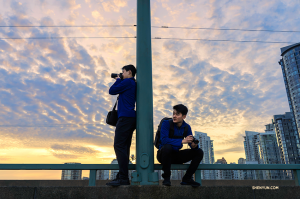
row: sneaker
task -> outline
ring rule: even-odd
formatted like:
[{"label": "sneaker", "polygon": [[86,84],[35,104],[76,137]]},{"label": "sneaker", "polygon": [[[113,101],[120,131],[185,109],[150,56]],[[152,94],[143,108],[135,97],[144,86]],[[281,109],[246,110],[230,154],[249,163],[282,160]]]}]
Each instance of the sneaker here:
[{"label": "sneaker", "polygon": [[170,178],[166,178],[164,179],[162,184],[166,186],[171,186],[171,183]]},{"label": "sneaker", "polygon": [[115,186],[126,185],[130,185],[129,179],[122,179],[116,178],[118,179],[114,179],[113,181],[106,183],[106,185],[111,186]]},{"label": "sneaker", "polygon": [[197,182],[196,182],[192,179],[191,178],[187,180],[186,179],[182,179],[182,182],[179,184],[184,185],[191,185],[192,187],[196,187],[201,186],[201,184]]}]

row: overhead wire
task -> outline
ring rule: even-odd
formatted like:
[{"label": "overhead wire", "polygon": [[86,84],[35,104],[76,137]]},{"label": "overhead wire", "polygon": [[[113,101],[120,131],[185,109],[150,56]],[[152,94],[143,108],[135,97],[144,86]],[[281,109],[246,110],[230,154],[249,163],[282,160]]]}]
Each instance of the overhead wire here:
[{"label": "overhead wire", "polygon": [[[264,43],[283,44],[298,43],[296,42],[275,41],[271,41],[241,40],[219,39],[210,39],[190,38],[192,39],[184,38],[169,38],[159,37],[155,37],[151,39],[173,40],[197,41],[220,42],[229,42],[252,43]],[[262,30],[253,29],[219,28],[212,28],[190,27],[184,27],[162,26],[150,26],[153,28],[157,28],[190,29],[208,30],[237,31],[252,31],[250,32],[258,31],[271,32],[292,33],[296,33],[300,32],[300,31],[288,30],[272,30],[260,29]],[[65,36],[67,37],[29,37],[25,38],[21,37],[14,37],[0,38],[0,40],[19,40],[23,39],[34,40],[34,39],[38,40],[57,39],[125,39],[136,38],[136,36],[134,37],[102,37],[98,36],[92,37],[71,37]],[[138,25],[84,25],[86,26],[81,25],[75,26],[71,25],[51,26],[42,26],[24,25],[20,25],[18,26],[0,26],[0,28],[9,27],[21,28],[26,27],[50,28],[71,28],[78,27],[82,28],[95,27],[135,27]]]},{"label": "overhead wire", "polygon": [[[166,26],[150,26],[153,28],[160,28],[179,29],[186,29],[205,30],[213,30],[232,31],[248,31],[253,32],[258,31],[267,32],[271,32],[290,33],[300,33],[300,30],[281,30],[261,29],[252,29],[232,28],[217,28],[197,27],[186,27]],[[135,27],[138,25],[18,25],[14,26],[10,25],[4,26],[5,25],[0,25],[0,28],[86,28],[109,27]]]},{"label": "overhead wire", "polygon": [[[282,44],[296,43],[298,42],[272,41],[260,41],[252,40],[254,41],[248,40],[229,40],[223,39],[225,40],[213,39],[205,39],[193,38],[189,39],[185,38],[168,38],[158,37],[154,37],[153,40],[176,40],[195,41],[199,41],[218,42],[229,42],[252,43],[272,43],[277,44],[275,43]],[[23,39],[34,40],[38,40],[62,39],[129,39],[136,38],[136,36],[134,37],[35,37],[21,38],[23,37],[17,38],[0,38],[0,40],[19,40]]]},{"label": "overhead wire", "polygon": [[221,40],[205,39],[201,39],[193,38],[189,39],[179,38],[168,38],[167,38],[156,37],[151,39],[155,39],[170,40],[185,40],[202,41],[219,42],[233,42],[250,43],[298,43],[296,42],[288,42],[272,41],[257,41],[253,40],[255,41],[245,40]]},{"label": "overhead wire", "polygon": [[12,127],[19,128],[17,127],[21,128],[25,128],[40,127],[57,127],[72,126],[84,125],[85,126],[93,125],[98,126],[102,124],[96,123],[98,124],[94,123],[79,123],[77,124],[54,124],[44,125],[46,124],[40,125],[16,125],[18,124],[14,125],[0,125],[0,129],[1,127],[3,128],[7,127],[8,128]]},{"label": "overhead wire", "polygon": [[95,36],[97,37],[33,37],[21,38],[23,37],[17,38],[0,38],[0,40],[11,40],[28,39],[104,39],[102,38],[108,39],[106,38],[111,39],[116,39],[114,38],[120,39],[135,38],[137,37],[101,37]]},{"label": "overhead wire", "polygon": [[134,27],[137,25],[80,25],[76,26],[72,25],[63,25],[59,26],[61,25],[53,26],[42,26],[26,25],[10,26],[1,26],[0,24],[0,28],[85,28],[96,27],[94,28],[99,27]]},{"label": "overhead wire", "polygon": [[151,26],[154,28],[162,28],[179,29],[187,29],[210,30],[215,30],[232,31],[248,31],[252,32],[257,31],[269,32],[273,32],[290,33],[300,33],[300,31],[296,30],[276,30],[260,29],[245,29],[229,28],[210,28],[194,27],[180,27],[164,26]]}]

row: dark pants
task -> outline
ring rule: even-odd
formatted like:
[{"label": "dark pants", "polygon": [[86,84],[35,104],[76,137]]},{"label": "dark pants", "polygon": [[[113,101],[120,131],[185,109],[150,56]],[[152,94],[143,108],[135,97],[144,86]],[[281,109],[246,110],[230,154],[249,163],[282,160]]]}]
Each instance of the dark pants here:
[{"label": "dark pants", "polygon": [[196,150],[192,149],[188,149],[184,150],[176,151],[173,150],[171,145],[167,144],[162,147],[157,153],[157,157],[158,161],[162,164],[162,169],[164,172],[163,177],[165,178],[169,178],[171,174],[171,164],[182,164],[192,160],[188,169],[186,172],[185,176],[182,178],[186,179],[190,179],[193,175],[197,169],[203,157],[203,152],[200,148]]},{"label": "dark pants", "polygon": [[117,159],[119,166],[119,172],[118,177],[122,179],[128,179],[128,168],[130,152],[130,148],[131,144],[133,131],[136,129],[136,118],[124,117],[120,117],[116,125],[114,143],[114,148]]}]

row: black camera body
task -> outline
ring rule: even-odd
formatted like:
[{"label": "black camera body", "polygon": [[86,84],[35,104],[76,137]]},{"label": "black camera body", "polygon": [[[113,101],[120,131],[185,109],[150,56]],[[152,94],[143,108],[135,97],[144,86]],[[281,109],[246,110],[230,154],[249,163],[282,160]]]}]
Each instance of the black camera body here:
[{"label": "black camera body", "polygon": [[118,74],[116,73],[112,73],[111,75],[111,79],[112,78],[118,77],[119,74],[120,79],[123,79],[123,77],[122,73]]},{"label": "black camera body", "polygon": [[199,140],[197,140],[194,136],[192,142],[196,143],[194,144],[199,144]]}]

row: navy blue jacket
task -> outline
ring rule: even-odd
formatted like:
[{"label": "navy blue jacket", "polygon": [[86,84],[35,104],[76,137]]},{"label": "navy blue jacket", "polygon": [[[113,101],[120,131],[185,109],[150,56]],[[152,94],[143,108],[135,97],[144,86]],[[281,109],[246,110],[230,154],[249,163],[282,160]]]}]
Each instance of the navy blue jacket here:
[{"label": "navy blue jacket", "polygon": [[[160,139],[161,143],[159,147],[160,150],[164,144],[171,144],[174,151],[178,151],[183,147],[182,140],[182,139],[169,138],[169,136],[170,124],[168,120],[165,120],[162,124],[160,134]],[[183,122],[180,128],[178,127],[176,123],[173,123],[174,127],[174,136],[183,136],[185,126],[187,125],[189,126],[187,136],[192,135],[192,131],[190,125],[183,121]],[[199,147],[198,145],[197,147],[193,149],[198,149]],[[189,142],[189,146],[191,147],[191,145]]]},{"label": "navy blue jacket", "polygon": [[136,83],[134,78],[133,77],[131,78],[127,78],[123,80],[122,81],[119,77],[114,84],[110,87],[109,92],[110,95],[115,95],[119,94],[118,107],[118,118],[123,117],[136,117],[135,105],[136,101]]}]

